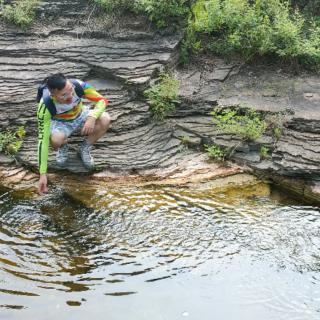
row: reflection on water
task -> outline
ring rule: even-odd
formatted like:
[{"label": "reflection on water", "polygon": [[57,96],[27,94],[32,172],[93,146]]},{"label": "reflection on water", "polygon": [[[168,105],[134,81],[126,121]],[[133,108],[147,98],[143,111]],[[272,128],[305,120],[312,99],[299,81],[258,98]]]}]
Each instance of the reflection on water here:
[{"label": "reflection on water", "polygon": [[89,209],[77,203],[61,191],[39,200],[16,199],[10,192],[2,190],[0,198],[0,319],[86,319],[89,315],[95,319],[225,319],[229,320],[238,319],[300,319],[311,320],[320,318],[320,214],[318,208],[301,204],[264,184],[258,184],[252,187],[222,190],[207,187],[199,188],[128,188],[101,190],[91,199],[99,210]]}]

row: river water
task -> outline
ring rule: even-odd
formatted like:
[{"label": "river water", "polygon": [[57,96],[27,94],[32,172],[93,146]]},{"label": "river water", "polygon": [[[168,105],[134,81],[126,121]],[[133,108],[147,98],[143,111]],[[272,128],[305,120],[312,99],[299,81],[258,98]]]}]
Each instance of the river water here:
[{"label": "river water", "polygon": [[166,187],[137,187],[100,190],[90,201],[95,205],[89,208],[77,202],[61,190],[54,190],[52,194],[37,200],[31,200],[4,190],[0,194],[0,319],[78,320],[87,319],[133,320],[196,319],[249,320],[253,319],[266,320],[320,320],[320,215],[319,208],[304,204],[265,184],[260,183],[252,186],[232,188],[220,190],[209,186],[176,188]]}]

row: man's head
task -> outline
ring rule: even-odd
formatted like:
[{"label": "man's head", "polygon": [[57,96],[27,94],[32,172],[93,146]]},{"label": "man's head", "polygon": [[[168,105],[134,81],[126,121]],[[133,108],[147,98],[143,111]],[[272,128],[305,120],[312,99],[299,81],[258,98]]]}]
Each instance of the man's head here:
[{"label": "man's head", "polygon": [[74,93],[74,88],[72,84],[62,73],[57,73],[59,74],[54,74],[50,76],[46,79],[46,83],[52,97],[54,97],[58,103],[71,103]]}]

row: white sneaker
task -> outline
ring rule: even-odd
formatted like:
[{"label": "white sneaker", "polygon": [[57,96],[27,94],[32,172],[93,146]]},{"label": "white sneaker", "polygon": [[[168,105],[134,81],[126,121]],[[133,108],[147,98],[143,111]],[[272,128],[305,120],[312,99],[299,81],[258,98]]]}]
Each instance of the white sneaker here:
[{"label": "white sneaker", "polygon": [[79,155],[82,160],[84,167],[89,170],[93,170],[94,168],[94,160],[91,154],[91,150],[92,146],[87,144],[86,142],[83,142],[80,147],[79,154]]},{"label": "white sneaker", "polygon": [[68,159],[68,146],[69,145],[65,144],[57,150],[56,159],[57,165],[60,167],[65,167],[67,163]]}]

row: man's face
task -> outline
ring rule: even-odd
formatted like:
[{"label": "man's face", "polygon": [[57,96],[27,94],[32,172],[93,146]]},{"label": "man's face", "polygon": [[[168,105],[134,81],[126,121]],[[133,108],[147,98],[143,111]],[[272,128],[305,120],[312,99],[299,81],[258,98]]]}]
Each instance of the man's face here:
[{"label": "man's face", "polygon": [[71,103],[72,101],[73,96],[74,92],[74,88],[72,84],[68,79],[64,88],[60,90],[56,89],[50,91],[51,95],[55,98],[58,103],[67,104]]}]

